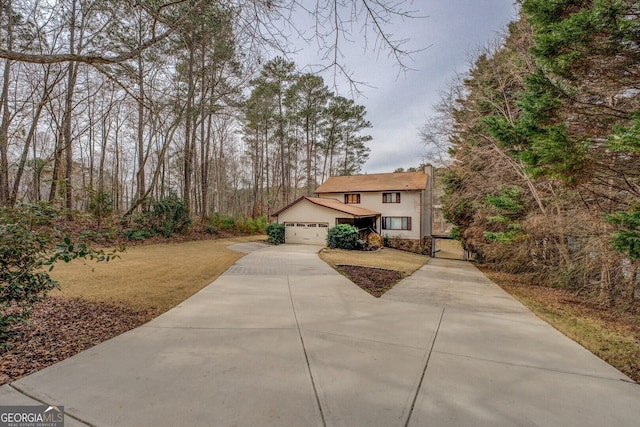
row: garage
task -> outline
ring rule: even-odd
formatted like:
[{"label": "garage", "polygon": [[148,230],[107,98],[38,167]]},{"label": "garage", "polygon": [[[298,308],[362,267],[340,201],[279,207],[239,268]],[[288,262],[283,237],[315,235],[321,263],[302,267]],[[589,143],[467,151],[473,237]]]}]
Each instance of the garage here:
[{"label": "garage", "polygon": [[380,213],[364,208],[345,204],[335,199],[303,196],[272,215],[277,218],[277,222],[285,226],[285,243],[317,245],[325,246],[329,228],[342,223],[349,223],[357,226],[366,223],[368,227],[375,227],[376,221],[379,217]]},{"label": "garage", "polygon": [[285,222],[285,242],[296,244],[307,244],[320,245],[324,246],[326,244],[327,232],[329,225],[328,223],[315,223],[289,222]]}]

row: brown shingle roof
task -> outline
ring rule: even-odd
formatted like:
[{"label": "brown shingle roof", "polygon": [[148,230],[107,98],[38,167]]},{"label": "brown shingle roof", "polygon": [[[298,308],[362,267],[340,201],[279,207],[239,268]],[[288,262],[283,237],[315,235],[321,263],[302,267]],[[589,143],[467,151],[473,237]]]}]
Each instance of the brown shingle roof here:
[{"label": "brown shingle roof", "polygon": [[427,176],[423,171],[418,172],[412,172],[392,173],[329,177],[325,182],[316,189],[316,194],[329,193],[381,191],[423,190],[426,188]]},{"label": "brown shingle roof", "polygon": [[340,201],[335,199],[325,198],[320,198],[304,197],[314,204],[326,207],[346,213],[354,216],[355,217],[360,217],[375,216],[380,215],[380,213],[372,210],[344,203]]},{"label": "brown shingle roof", "polygon": [[380,215],[380,213],[372,210],[347,204],[335,199],[325,198],[319,198],[303,196],[273,214],[274,216],[278,216],[282,212],[295,204],[296,204],[304,199],[314,204],[349,214],[357,218],[360,217],[367,217]]}]

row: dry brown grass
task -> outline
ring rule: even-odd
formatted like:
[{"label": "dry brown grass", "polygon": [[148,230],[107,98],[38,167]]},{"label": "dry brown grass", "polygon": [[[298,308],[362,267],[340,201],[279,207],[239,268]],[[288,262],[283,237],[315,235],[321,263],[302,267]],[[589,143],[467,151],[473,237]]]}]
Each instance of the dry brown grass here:
[{"label": "dry brown grass", "polygon": [[79,297],[88,300],[128,305],[140,308],[163,312],[178,304],[213,281],[231,265],[244,255],[226,248],[232,244],[265,239],[265,236],[251,236],[239,238],[160,244],[130,248],[117,259],[104,263],[85,263],[78,261],[67,264],[58,264],[51,273],[52,277],[60,283],[61,290],[54,293],[70,298]]},{"label": "dry brown grass", "polygon": [[325,248],[319,254],[320,258],[334,268],[340,264],[387,269],[401,272],[402,277],[407,277],[427,263],[429,259],[429,257],[413,253],[387,248],[381,250],[376,252],[352,251]]},{"label": "dry brown grass", "polygon": [[564,334],[577,342],[636,381],[640,383],[640,316],[615,312],[583,300],[568,291],[540,286],[525,285],[518,283],[517,276],[483,269],[486,275],[539,316]]}]

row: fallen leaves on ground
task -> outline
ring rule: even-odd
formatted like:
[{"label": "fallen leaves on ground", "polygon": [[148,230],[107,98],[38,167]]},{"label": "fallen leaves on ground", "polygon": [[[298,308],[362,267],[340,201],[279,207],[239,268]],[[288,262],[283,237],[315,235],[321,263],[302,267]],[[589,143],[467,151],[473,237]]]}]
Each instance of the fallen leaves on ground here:
[{"label": "fallen leaves on ground", "polygon": [[93,346],[141,325],[145,323],[157,314],[151,311],[137,310],[128,307],[78,299],[69,299],[57,296],[50,296],[36,307],[29,323],[13,325],[11,338],[5,347],[0,350],[0,385],[6,384],[70,357]]}]

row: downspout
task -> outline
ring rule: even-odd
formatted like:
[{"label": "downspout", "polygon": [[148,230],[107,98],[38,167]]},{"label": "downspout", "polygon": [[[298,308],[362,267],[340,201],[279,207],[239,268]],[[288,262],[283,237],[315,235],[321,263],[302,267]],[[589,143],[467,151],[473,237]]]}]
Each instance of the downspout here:
[{"label": "downspout", "polygon": [[421,191],[420,192],[420,222],[419,220],[420,226],[419,235],[421,252],[423,252],[423,254],[425,249],[424,246],[424,234],[423,230],[424,220],[424,190],[423,190]]},{"label": "downspout", "polygon": [[[427,176],[427,180],[425,190],[420,194],[424,193],[425,201],[428,205],[428,219],[427,217],[428,223],[425,219],[423,226],[428,229],[423,232],[428,233],[428,237],[430,242],[430,256],[434,258],[435,252],[435,248],[433,236],[433,216],[434,212],[433,208],[435,195],[434,194],[435,189],[434,186],[434,178],[435,172],[433,166],[429,164],[424,166],[424,171]],[[421,203],[421,209],[425,209],[424,203]],[[424,243],[424,234],[421,239]]]}]

